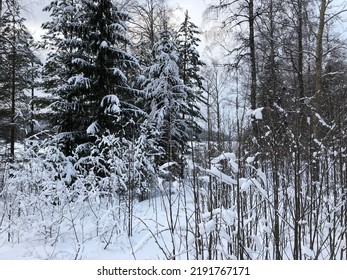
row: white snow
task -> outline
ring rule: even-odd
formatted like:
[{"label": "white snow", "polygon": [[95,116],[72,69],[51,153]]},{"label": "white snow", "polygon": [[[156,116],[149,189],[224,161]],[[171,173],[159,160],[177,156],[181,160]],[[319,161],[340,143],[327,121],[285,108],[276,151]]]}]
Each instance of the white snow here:
[{"label": "white snow", "polygon": [[109,94],[111,95],[107,95],[102,99],[101,104],[102,107],[105,107],[105,113],[110,114],[118,113],[121,111],[120,106],[120,102],[117,96],[113,94]]},{"label": "white snow", "polygon": [[[199,182],[195,188],[199,196],[194,195],[194,186],[189,176],[182,181],[178,180],[170,183],[175,192],[166,192],[167,181],[161,177],[157,178],[156,193],[148,199],[141,202],[118,196],[114,191],[111,197],[105,196],[111,190],[101,191],[93,185],[86,186],[85,182],[96,183],[92,170],[98,163],[87,158],[87,163],[95,163],[85,178],[78,178],[72,189],[67,185],[76,179],[75,169],[78,165],[73,166],[66,157],[60,168],[57,163],[64,158],[57,148],[51,147],[43,151],[45,158],[50,158],[46,163],[47,172],[41,171],[42,162],[40,158],[20,170],[18,177],[9,177],[7,181],[8,185],[0,195],[0,259],[28,260],[33,259],[85,259],[140,260],[201,258],[195,255],[197,240],[201,240],[207,255],[209,243],[212,237],[215,252],[224,259],[237,259],[235,255],[227,253],[230,243],[235,247],[239,222],[242,218],[242,230],[247,234],[247,228],[251,233],[246,239],[253,244],[245,249],[251,259],[262,259],[265,251],[271,254],[274,245],[272,239],[274,227],[272,214],[273,188],[266,172],[260,169],[252,168],[252,174],[247,174],[238,181],[231,175],[234,171],[229,169],[229,173],[219,170],[220,161],[226,159],[230,168],[237,159],[234,153],[226,153],[214,159],[211,169],[198,168],[201,174]],[[333,229],[341,234],[345,229],[326,219],[327,212],[323,212],[319,224],[320,228],[319,241],[325,239]],[[291,214],[279,211],[280,219],[283,224],[284,237],[288,239],[289,246],[293,240]],[[302,253],[304,258],[314,259],[318,251],[320,259],[330,258],[326,248],[319,251],[310,248],[303,237]],[[106,187],[113,187],[118,184],[127,187],[126,181],[118,182],[123,179],[112,174],[111,179],[103,178]],[[241,214],[236,196],[237,190],[236,185],[240,186],[243,209]],[[286,186],[288,203],[292,203],[292,185]],[[177,163],[169,162],[159,167],[162,172],[168,172],[168,168]],[[211,209],[209,198],[211,194],[220,199]],[[116,168],[123,169],[122,161],[113,156]],[[304,218],[298,221],[303,229],[308,227],[308,221]],[[116,144],[117,138],[105,138],[103,143]],[[290,259],[292,250],[288,247],[282,257]],[[335,199],[327,197],[322,205],[333,204]],[[43,181],[47,182],[44,189],[35,191]],[[331,206],[329,210],[338,213],[340,208]],[[94,122],[90,127],[89,133],[97,126]],[[246,162],[250,165],[253,161],[251,156]],[[267,216],[258,214],[262,211],[267,211]],[[226,183],[222,188],[218,188],[220,182]],[[223,204],[222,200],[229,200],[228,204]],[[201,203],[195,202],[198,196]]]},{"label": "white snow", "polygon": [[216,225],[216,221],[212,219],[212,220],[209,221],[205,223],[203,223],[199,225],[200,229],[200,233],[203,234],[209,234],[215,229]]},{"label": "white snow", "polygon": [[222,160],[227,160],[232,168],[236,173],[238,170],[238,164],[236,162],[236,155],[233,153],[223,153],[223,154],[211,160],[212,165],[213,164],[216,164],[220,162]]},{"label": "white snow", "polygon": [[102,41],[100,44],[100,48],[108,48],[108,43],[106,41]]},{"label": "white snow", "polygon": [[222,182],[230,185],[234,185],[237,184],[237,181],[231,177],[225,174],[219,170],[215,167],[210,168],[212,169],[207,169],[206,172],[214,176]]},{"label": "white snow", "polygon": [[261,108],[257,108],[254,110],[249,110],[246,115],[254,117],[257,120],[261,120],[263,119],[262,110],[265,108],[263,107],[259,107]]},{"label": "white snow", "polygon": [[92,135],[96,134],[99,130],[97,123],[98,122],[93,122],[87,129],[87,134]]},{"label": "white snow", "polygon": [[178,165],[177,164],[176,162],[170,162],[166,163],[160,166],[159,169],[160,171],[164,172],[168,172],[166,169],[174,165]]},{"label": "white snow", "polygon": [[253,157],[248,157],[246,158],[246,162],[249,164],[253,163],[255,159],[254,155]]},{"label": "white snow", "polygon": [[263,107],[255,109],[253,113],[255,118],[255,119],[260,120],[264,119],[263,118],[262,111],[264,108]]}]

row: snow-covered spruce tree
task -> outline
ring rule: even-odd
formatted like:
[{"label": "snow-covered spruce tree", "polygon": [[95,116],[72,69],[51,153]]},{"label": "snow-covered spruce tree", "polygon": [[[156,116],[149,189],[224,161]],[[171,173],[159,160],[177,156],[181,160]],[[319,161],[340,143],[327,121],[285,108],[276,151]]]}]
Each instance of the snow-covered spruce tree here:
[{"label": "snow-covered spruce tree", "polygon": [[127,137],[132,138],[133,129],[133,116],[139,111],[132,106],[135,92],[129,85],[129,77],[137,66],[137,62],[135,58],[127,52],[127,46],[131,45],[129,38],[127,36],[127,27],[125,22],[129,20],[129,15],[119,10],[111,0],[82,0],[83,5],[84,21],[88,27],[83,35],[83,40],[88,44],[86,55],[93,61],[89,72],[85,74],[90,79],[90,94],[88,98],[89,103],[95,105],[94,111],[92,115],[93,124],[89,128],[89,132],[101,134],[107,130],[121,137]]},{"label": "snow-covered spruce tree", "polygon": [[74,149],[77,143],[86,142],[86,129],[90,123],[92,108],[92,104],[86,99],[90,93],[91,82],[86,73],[91,72],[92,65],[92,57],[88,57],[85,50],[88,46],[88,42],[83,41],[82,36],[87,28],[82,16],[81,0],[60,0],[53,1],[43,10],[50,12],[50,21],[43,24],[46,33],[43,37],[42,45],[49,51],[43,74],[44,86],[47,93],[51,94],[54,98],[50,106],[52,113],[53,130],[56,134],[57,140],[65,155],[72,155]]},{"label": "snow-covered spruce tree", "polygon": [[[184,164],[183,159],[183,155],[188,151],[188,137],[187,128],[189,124],[187,120],[183,116],[188,114],[187,93],[187,89],[179,75],[178,58],[178,51],[174,33],[168,26],[164,19],[162,29],[159,34],[159,40],[155,43],[153,51],[154,55],[154,64],[146,68],[143,79],[144,97],[144,103],[146,112],[148,113],[147,122],[148,129],[150,133],[149,137],[157,142],[158,154],[155,155],[154,162],[157,168],[163,172],[159,175],[164,175],[169,182],[167,192],[162,187],[162,179],[159,180],[159,189],[165,194],[162,199],[167,200],[167,205],[165,202],[165,210],[171,244],[168,254],[165,254],[167,258],[175,259],[177,250],[175,226],[177,221],[174,211],[174,200],[172,193],[174,186],[173,182],[176,176],[182,175],[181,168]],[[169,167],[171,170],[164,170]]]},{"label": "snow-covered spruce tree", "polygon": [[155,60],[155,64],[147,68],[145,72],[144,89],[146,101],[146,109],[148,113],[148,122],[151,126],[151,130],[152,137],[157,138],[158,146],[161,150],[161,155],[155,159],[155,163],[159,165],[170,162],[182,163],[182,156],[187,150],[187,144],[188,138],[187,129],[189,125],[189,120],[183,116],[190,114],[188,113],[187,94],[188,88],[184,84],[179,74],[178,59],[179,60],[177,46],[173,34],[164,23],[164,27],[160,34],[160,40],[154,45]]},{"label": "snow-covered spruce tree", "polygon": [[[136,135],[136,127],[135,118],[139,111],[133,104],[134,102],[136,91],[131,88],[129,79],[137,66],[137,60],[125,50],[131,44],[127,34],[127,27],[125,22],[129,20],[129,15],[117,9],[113,2],[108,0],[83,0],[83,18],[85,23],[88,27],[82,38],[87,44],[86,51],[86,56],[90,58],[91,62],[89,71],[85,74],[88,78],[90,82],[90,89],[87,99],[92,108],[90,113],[91,121],[87,129],[87,133],[96,139],[99,146],[105,153],[105,161],[108,161],[107,155],[109,147],[106,146],[111,142],[118,147],[117,152],[121,160],[124,150],[129,145],[125,142],[132,140]],[[102,137],[111,138],[110,142]],[[119,141],[119,144],[115,144],[115,140]],[[105,174],[110,171],[104,170]]]},{"label": "snow-covered spruce tree", "polygon": [[177,35],[177,39],[179,56],[179,68],[180,76],[187,88],[187,99],[189,116],[183,116],[190,119],[190,128],[193,135],[201,132],[201,128],[196,120],[203,119],[203,117],[200,110],[201,104],[206,102],[202,90],[202,82],[203,78],[200,73],[200,68],[206,64],[200,60],[200,56],[197,48],[200,42],[199,36],[200,32],[195,24],[191,22],[187,11],[186,11],[184,20],[181,25]]},{"label": "snow-covered spruce tree", "polygon": [[[49,32],[45,35],[46,45],[54,48],[49,57],[46,66],[46,88],[58,99],[50,106],[55,110],[58,121],[56,126],[59,130],[58,139],[63,145],[64,153],[73,156],[72,161],[74,162],[79,183],[83,181],[88,190],[94,189],[111,194],[126,194],[129,189],[134,190],[142,187],[141,181],[146,181],[145,174],[141,177],[139,173],[144,174],[148,165],[136,165],[139,153],[132,152],[137,150],[137,142],[144,146],[138,127],[137,118],[141,111],[134,104],[137,92],[131,86],[133,76],[137,67],[137,60],[127,52],[127,47],[131,44],[128,38],[126,23],[129,19],[129,15],[119,10],[111,0],[95,0],[65,1],[53,2],[48,8],[51,12],[53,20],[44,26]],[[145,151],[141,156],[143,162],[147,162]]]},{"label": "snow-covered spruce tree", "polygon": [[90,87],[88,96],[86,98],[92,109],[90,113],[91,120],[89,125],[86,129],[91,141],[78,146],[77,150],[78,162],[78,168],[84,172],[93,172],[100,191],[105,191],[109,194],[116,194],[127,197],[130,205],[132,199],[139,195],[143,199],[148,191],[150,178],[154,171],[151,165],[149,154],[153,147],[146,131],[142,128],[139,116],[143,115],[143,111],[138,108],[135,104],[138,92],[132,85],[136,73],[139,69],[137,61],[127,50],[131,43],[128,37],[126,23],[129,19],[129,15],[119,10],[110,0],[82,0],[83,20],[88,28],[81,38],[86,44],[85,53],[91,62],[89,71],[84,74],[88,78]]},{"label": "snow-covered spruce tree", "polygon": [[31,71],[39,62],[33,51],[34,40],[25,25],[25,20],[21,15],[21,7],[17,1],[13,0],[4,2],[3,13],[1,16],[0,37],[0,62],[1,66],[0,73],[0,97],[2,101],[0,105],[0,110],[1,118],[0,125],[3,129],[0,133],[0,138],[5,138],[10,144],[10,155],[14,157],[15,147],[15,142],[25,136],[26,120],[25,115],[28,115],[29,107],[29,97],[23,92],[31,87],[32,77],[36,74]]},{"label": "snow-covered spruce tree", "polygon": [[[64,148],[65,154],[71,154],[76,144],[88,142],[87,130],[90,134],[101,133],[110,130],[124,136],[125,121],[131,123],[131,118],[126,117],[126,109],[133,110],[131,106],[125,107],[133,98],[125,72],[126,68],[130,68],[136,65],[136,60],[126,52],[126,46],[130,43],[126,35],[126,26],[124,22],[129,19],[128,15],[119,11],[111,1],[67,0],[53,1],[45,10],[51,11],[51,21],[42,25],[48,31],[44,37],[44,45],[53,50],[49,53],[45,69],[45,89],[57,98],[51,106],[56,113],[56,128],[60,133],[60,138]],[[122,114],[120,107],[121,102],[123,107]]]},{"label": "snow-covered spruce tree", "polygon": [[[132,78],[137,67],[137,60],[127,52],[127,48],[131,43],[127,36],[127,27],[125,23],[129,20],[129,16],[117,9],[111,1],[104,0],[98,1],[82,0],[77,2],[53,2],[49,8],[52,12],[53,21],[45,26],[53,30],[46,35],[45,39],[51,39],[59,47],[51,53],[46,69],[53,72],[47,71],[46,82],[49,88],[58,98],[51,107],[60,110],[57,115],[62,121],[58,127],[65,147],[65,154],[74,155],[75,167],[87,186],[99,188],[100,191],[115,192],[125,194],[129,188],[139,187],[139,181],[145,181],[145,176],[135,175],[139,172],[144,175],[148,165],[136,165],[139,153],[132,152],[138,149],[137,143],[144,145],[143,138],[138,129],[137,118],[141,111],[133,105],[136,98],[136,91],[131,88]],[[146,153],[142,153],[141,160],[147,162]]]},{"label": "snow-covered spruce tree", "polygon": [[108,130],[124,137],[126,133],[127,124],[133,124],[130,116],[135,110],[129,104],[133,100],[133,95],[127,81],[126,69],[136,65],[136,60],[126,52],[126,46],[130,43],[126,35],[126,26],[124,22],[129,19],[128,15],[119,11],[111,1],[67,0],[53,1],[45,10],[51,11],[51,21],[42,26],[49,31],[44,37],[45,46],[53,49],[49,55],[45,68],[45,88],[57,98],[51,106],[56,114],[56,127],[59,132],[59,138],[67,155],[72,153],[75,147],[79,144],[96,141],[91,135],[102,134]]}]

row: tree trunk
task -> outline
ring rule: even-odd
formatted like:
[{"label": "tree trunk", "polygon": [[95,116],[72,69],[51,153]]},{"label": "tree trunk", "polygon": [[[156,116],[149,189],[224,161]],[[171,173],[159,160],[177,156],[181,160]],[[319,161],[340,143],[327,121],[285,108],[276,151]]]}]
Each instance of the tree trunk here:
[{"label": "tree trunk", "polygon": [[15,102],[16,82],[16,58],[15,37],[15,29],[14,31],[14,42],[12,42],[12,71],[11,80],[12,78],[11,85],[11,125],[10,146],[10,153],[12,158],[14,158],[15,148],[15,113],[16,109],[15,107],[16,103]]},{"label": "tree trunk", "polygon": [[[254,1],[250,0],[248,4],[248,13],[249,35],[249,46],[250,55],[251,87],[250,97],[251,109],[254,110],[257,108],[257,79],[256,58],[255,41],[254,22],[255,18],[254,13]],[[260,138],[259,137],[258,125],[255,119],[252,120],[252,125],[253,133],[256,139]]]},{"label": "tree trunk", "polygon": [[[327,6],[326,0],[321,0],[321,5],[320,10],[318,31],[317,35],[316,48],[316,52],[315,75],[315,82],[314,105],[314,109],[312,119],[313,125],[312,123],[313,129],[313,136],[316,140],[320,138],[319,134],[319,126],[320,126],[317,114],[320,114],[320,98],[322,87],[322,74],[323,52],[323,38],[325,23],[325,17]],[[318,158],[314,158],[313,163],[312,170],[313,182],[318,185],[319,177],[319,162]],[[313,142],[313,152],[318,152],[319,148],[315,142]]]},{"label": "tree trunk", "polygon": [[[320,15],[318,31],[316,45],[316,64],[315,69],[316,67],[315,80],[315,108],[316,112],[319,112],[320,106],[320,96],[322,85],[322,74],[323,52],[323,38],[325,23],[325,17],[327,6],[326,0],[321,0]],[[317,129],[316,126],[315,129]]]},{"label": "tree trunk", "polygon": [[299,108],[299,112],[296,114],[295,121],[295,127],[296,131],[295,136],[294,151],[295,149],[294,158],[294,171],[295,175],[294,190],[295,191],[294,198],[294,256],[293,256],[295,260],[301,259],[301,177],[300,173],[301,159],[301,154],[302,150],[300,146],[301,145],[300,140],[302,137],[303,132],[304,112],[304,89],[303,58],[304,60],[303,51],[303,16],[304,18],[303,0],[298,0],[297,5],[297,9],[298,23],[297,30],[298,40],[297,44],[298,52],[298,64],[297,69],[298,87],[297,100]]},{"label": "tree trunk", "polygon": [[251,71],[251,94],[250,98],[251,102],[251,109],[254,110],[257,108],[256,95],[256,81],[257,77],[256,62],[255,41],[254,28],[254,18],[255,20],[254,11],[254,1],[252,0],[250,1],[249,2],[248,10],[249,24],[249,47],[250,51]]}]

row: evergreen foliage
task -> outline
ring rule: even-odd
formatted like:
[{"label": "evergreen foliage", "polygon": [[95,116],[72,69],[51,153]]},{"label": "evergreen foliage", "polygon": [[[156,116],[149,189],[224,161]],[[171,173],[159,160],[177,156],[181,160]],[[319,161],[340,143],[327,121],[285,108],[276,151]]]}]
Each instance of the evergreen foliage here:
[{"label": "evergreen foliage", "polygon": [[1,126],[0,137],[11,143],[11,154],[14,155],[14,143],[19,140],[22,140],[27,133],[29,128],[29,120],[28,116],[30,111],[29,103],[30,99],[28,92],[34,84],[34,80],[37,76],[38,68],[40,62],[34,52],[34,41],[32,36],[25,25],[25,20],[21,15],[21,7],[17,1],[5,1],[3,9],[3,14],[1,15],[0,36],[0,62],[1,66],[0,73],[0,97],[2,101],[0,105],[0,113],[1,117],[0,122]]},{"label": "evergreen foliage", "polygon": [[112,1],[105,0],[83,1],[84,9],[85,25],[88,26],[82,38],[87,46],[86,56],[91,60],[90,67],[85,75],[89,78],[90,94],[87,98],[88,103],[94,106],[92,117],[93,124],[89,131],[93,128],[95,133],[102,133],[108,130],[122,137],[129,137],[134,131],[127,131],[128,127],[131,127],[134,121],[133,118],[138,111],[132,104],[135,98],[136,91],[129,86],[129,77],[134,68],[138,66],[137,61],[132,55],[127,52],[127,48],[131,45],[126,33],[127,29],[125,22],[130,20],[129,15],[118,10]]},{"label": "evergreen foliage", "polygon": [[200,58],[197,48],[201,40],[197,37],[201,34],[195,24],[191,22],[187,11],[185,12],[185,18],[178,31],[177,36],[177,40],[179,56],[179,66],[180,76],[187,88],[187,92],[188,114],[184,117],[189,119],[190,121],[188,129],[192,135],[196,136],[201,133],[201,128],[197,121],[203,121],[204,119],[200,109],[202,104],[207,102],[206,101],[203,95],[203,88],[202,83],[203,79],[200,73],[200,69],[205,65]]},{"label": "evergreen foliage", "polygon": [[187,150],[187,146],[188,136],[187,129],[189,121],[183,117],[188,114],[187,93],[187,87],[183,82],[179,75],[178,58],[178,49],[172,32],[165,27],[160,34],[160,39],[154,46],[155,59],[155,64],[146,69],[146,78],[143,82],[148,116],[148,122],[152,129],[152,136],[157,140],[159,149],[162,154],[161,159],[157,159],[157,164],[161,164],[174,161],[178,163],[182,163],[182,156]]},{"label": "evergreen foliage", "polygon": [[86,73],[91,67],[92,62],[85,52],[87,47],[87,42],[83,41],[83,33],[87,26],[83,20],[82,3],[78,0],[60,0],[53,1],[43,10],[51,12],[50,21],[43,24],[46,33],[43,37],[43,47],[49,50],[48,56],[44,68],[44,89],[55,98],[50,106],[52,110],[53,131],[58,132],[57,137],[62,149],[66,155],[71,155],[76,144],[84,142],[86,137],[86,129],[91,121],[90,113],[92,104],[88,103],[87,99],[90,91],[91,82]]}]

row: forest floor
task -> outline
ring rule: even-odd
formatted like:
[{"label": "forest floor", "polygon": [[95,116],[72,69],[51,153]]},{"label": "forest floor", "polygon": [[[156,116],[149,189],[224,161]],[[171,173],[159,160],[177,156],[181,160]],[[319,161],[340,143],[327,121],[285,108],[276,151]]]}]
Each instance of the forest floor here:
[{"label": "forest floor", "polygon": [[[169,226],[170,222],[168,219],[169,203],[168,198],[164,196],[159,196],[140,202],[134,202],[132,206],[133,207],[132,224],[132,232],[130,237],[126,227],[130,220],[126,217],[122,217],[124,224],[117,218],[113,221],[109,219],[110,224],[114,223],[114,226],[104,234],[96,234],[96,227],[94,222],[88,223],[87,217],[94,214],[86,207],[81,209],[84,213],[78,216],[75,227],[71,226],[71,220],[66,218],[59,224],[59,229],[54,236],[44,238],[34,230],[32,233],[28,232],[17,232],[16,235],[21,236],[19,242],[14,241],[8,242],[8,231],[4,228],[0,228],[0,259],[5,260],[22,260],[49,259],[53,260],[66,259],[83,259],[96,260],[100,259],[119,260],[139,259],[143,260],[150,259],[154,260],[159,259],[165,259],[167,255],[171,253],[172,242],[182,242],[181,232],[184,227],[182,225],[186,211],[194,205],[191,199],[186,200],[187,205],[183,205],[181,200],[182,196],[176,193],[171,196],[172,204],[172,210],[176,229],[172,231]],[[17,230],[28,230],[25,228],[17,227]],[[180,259],[179,253],[175,258]],[[189,237],[194,241],[194,236]],[[102,232],[102,226],[98,228]]]}]

